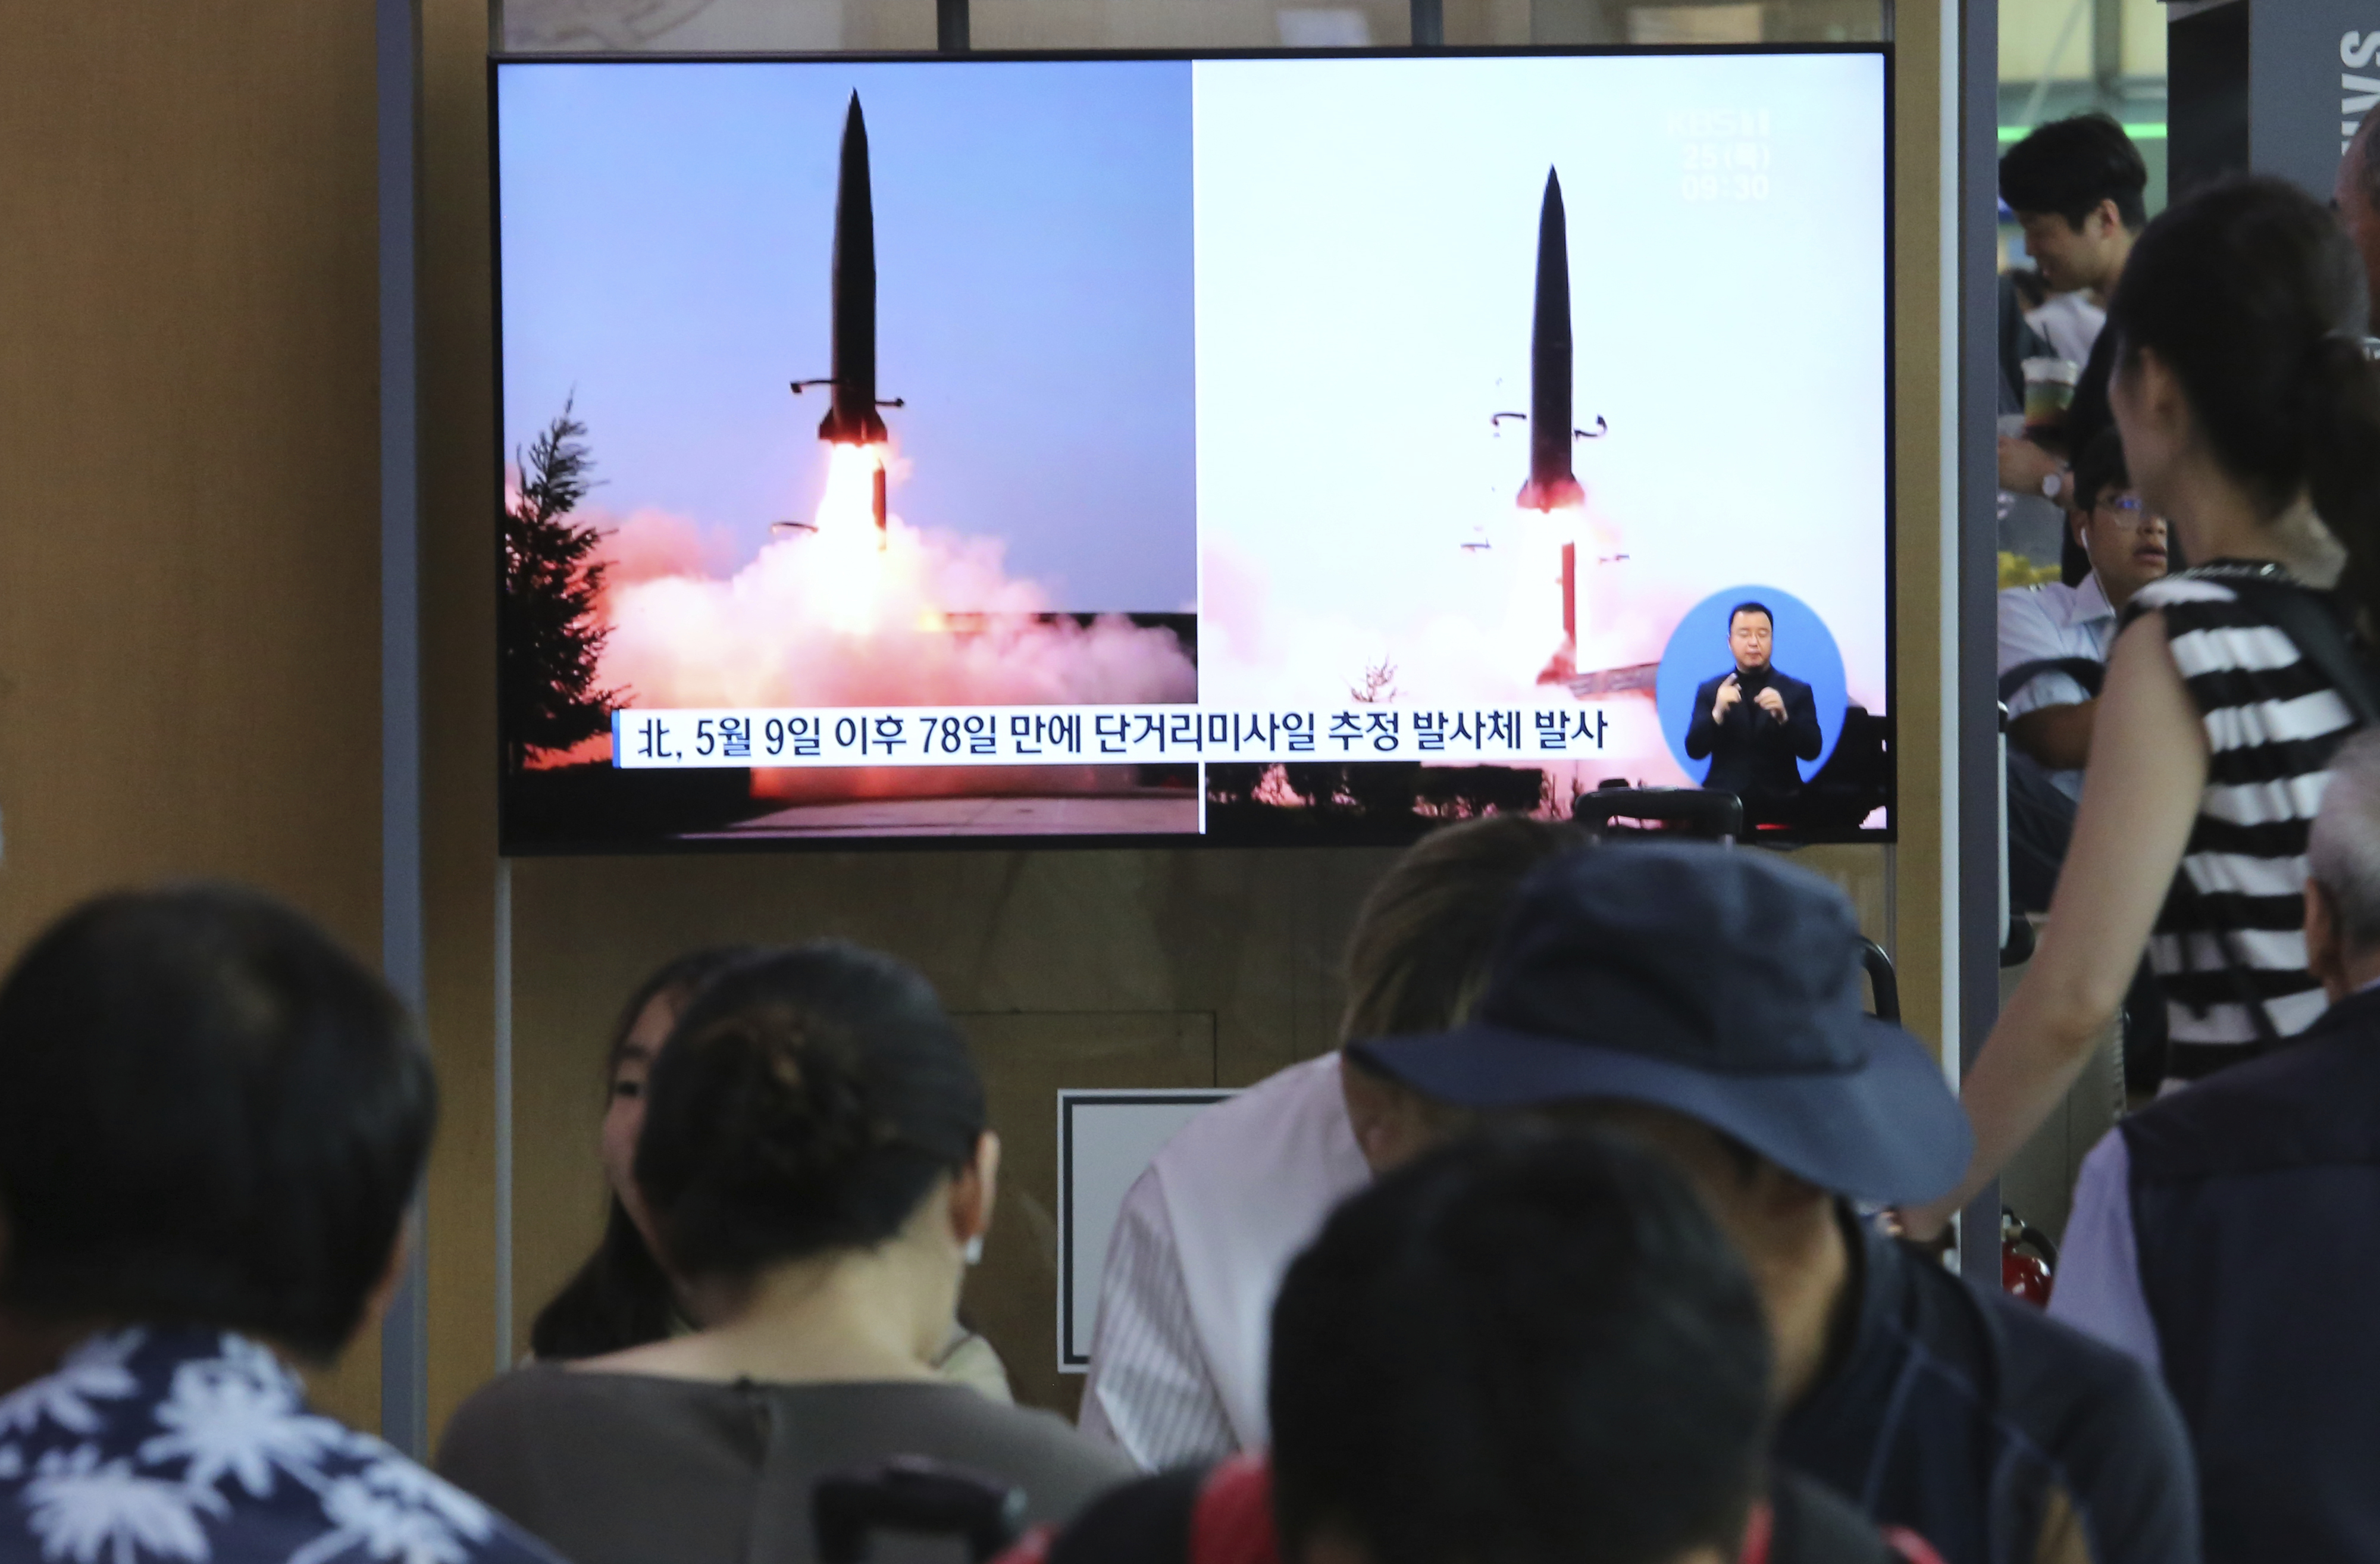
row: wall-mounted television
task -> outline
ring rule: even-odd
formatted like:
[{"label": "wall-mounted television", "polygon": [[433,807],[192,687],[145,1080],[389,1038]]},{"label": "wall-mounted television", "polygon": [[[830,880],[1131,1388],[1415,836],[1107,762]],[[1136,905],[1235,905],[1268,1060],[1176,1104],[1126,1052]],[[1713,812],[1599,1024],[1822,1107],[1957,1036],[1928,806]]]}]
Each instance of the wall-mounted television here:
[{"label": "wall-mounted television", "polygon": [[1735,786],[1758,834],[1790,841],[1889,839],[1893,826],[1887,55],[1850,49],[1319,55],[497,60],[493,69],[504,510],[500,556],[503,843],[512,853],[939,842],[1401,842],[1445,819],[1494,811],[1566,814],[1578,792],[1613,784]]}]

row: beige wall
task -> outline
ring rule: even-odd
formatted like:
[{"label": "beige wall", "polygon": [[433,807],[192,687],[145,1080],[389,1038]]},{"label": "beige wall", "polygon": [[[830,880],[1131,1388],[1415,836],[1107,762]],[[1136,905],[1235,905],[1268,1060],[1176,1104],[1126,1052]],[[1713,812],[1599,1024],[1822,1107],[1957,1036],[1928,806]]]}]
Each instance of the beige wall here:
[{"label": "beige wall", "polygon": [[1946,859],[1953,845],[1946,834],[1943,803],[1950,778],[1945,761],[1945,408],[1956,406],[1950,362],[1944,355],[1943,180],[1943,11],[1956,7],[1912,2],[1895,8],[1893,163],[1895,498],[1896,756],[1900,803],[1900,842],[1892,856],[1893,925],[1905,1020],[1918,1035],[1939,1049],[1944,1037]]},{"label": "beige wall", "polygon": [[[0,962],[66,907],[103,887],[176,875],[232,876],[285,895],[370,955],[379,945],[377,324],[371,16],[369,6],[276,0],[199,7],[84,0],[0,6]],[[370,1426],[378,1418],[376,1343],[366,1339],[317,1389],[333,1411]]]}]

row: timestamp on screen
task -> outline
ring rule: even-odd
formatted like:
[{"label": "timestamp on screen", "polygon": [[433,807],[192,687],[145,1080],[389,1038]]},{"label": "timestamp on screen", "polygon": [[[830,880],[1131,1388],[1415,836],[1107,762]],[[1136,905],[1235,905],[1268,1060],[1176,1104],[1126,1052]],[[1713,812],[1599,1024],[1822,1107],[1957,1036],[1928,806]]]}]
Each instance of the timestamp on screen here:
[{"label": "timestamp on screen", "polygon": [[1683,200],[1692,202],[1753,202],[1767,201],[1770,193],[1770,181],[1766,174],[1688,174],[1682,178],[1681,191]]},{"label": "timestamp on screen", "polygon": [[1765,116],[1744,116],[1745,125],[1734,139],[1698,139],[1684,141],[1681,148],[1682,169],[1681,194],[1689,202],[1767,201],[1774,149],[1765,136]]}]

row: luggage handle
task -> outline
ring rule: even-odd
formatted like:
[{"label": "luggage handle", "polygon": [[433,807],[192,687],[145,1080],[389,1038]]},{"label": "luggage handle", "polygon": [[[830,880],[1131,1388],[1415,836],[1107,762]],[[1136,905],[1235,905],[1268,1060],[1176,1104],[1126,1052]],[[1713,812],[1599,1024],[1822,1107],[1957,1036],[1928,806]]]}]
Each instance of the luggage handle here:
[{"label": "luggage handle", "polygon": [[964,1538],[975,1564],[987,1564],[1013,1542],[1020,1530],[1026,1504],[1025,1491],[996,1477],[921,1457],[903,1456],[871,1465],[835,1470],[821,1475],[812,1487],[811,1515],[818,1564],[862,1564],[870,1557],[871,1534],[880,1530]]}]

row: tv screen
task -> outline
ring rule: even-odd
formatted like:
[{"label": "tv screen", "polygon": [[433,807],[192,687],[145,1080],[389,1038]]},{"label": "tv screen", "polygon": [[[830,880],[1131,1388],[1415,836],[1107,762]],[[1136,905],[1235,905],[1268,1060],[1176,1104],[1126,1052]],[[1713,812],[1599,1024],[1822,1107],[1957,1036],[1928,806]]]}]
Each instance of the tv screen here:
[{"label": "tv screen", "polygon": [[504,844],[511,852],[922,840],[1400,842],[1442,820],[1491,812],[1567,815],[1580,792],[1613,785],[1727,788],[1761,834],[1794,840],[1884,839],[1892,828],[1886,60],[1863,51],[497,62],[494,70],[503,504],[500,660]]}]

